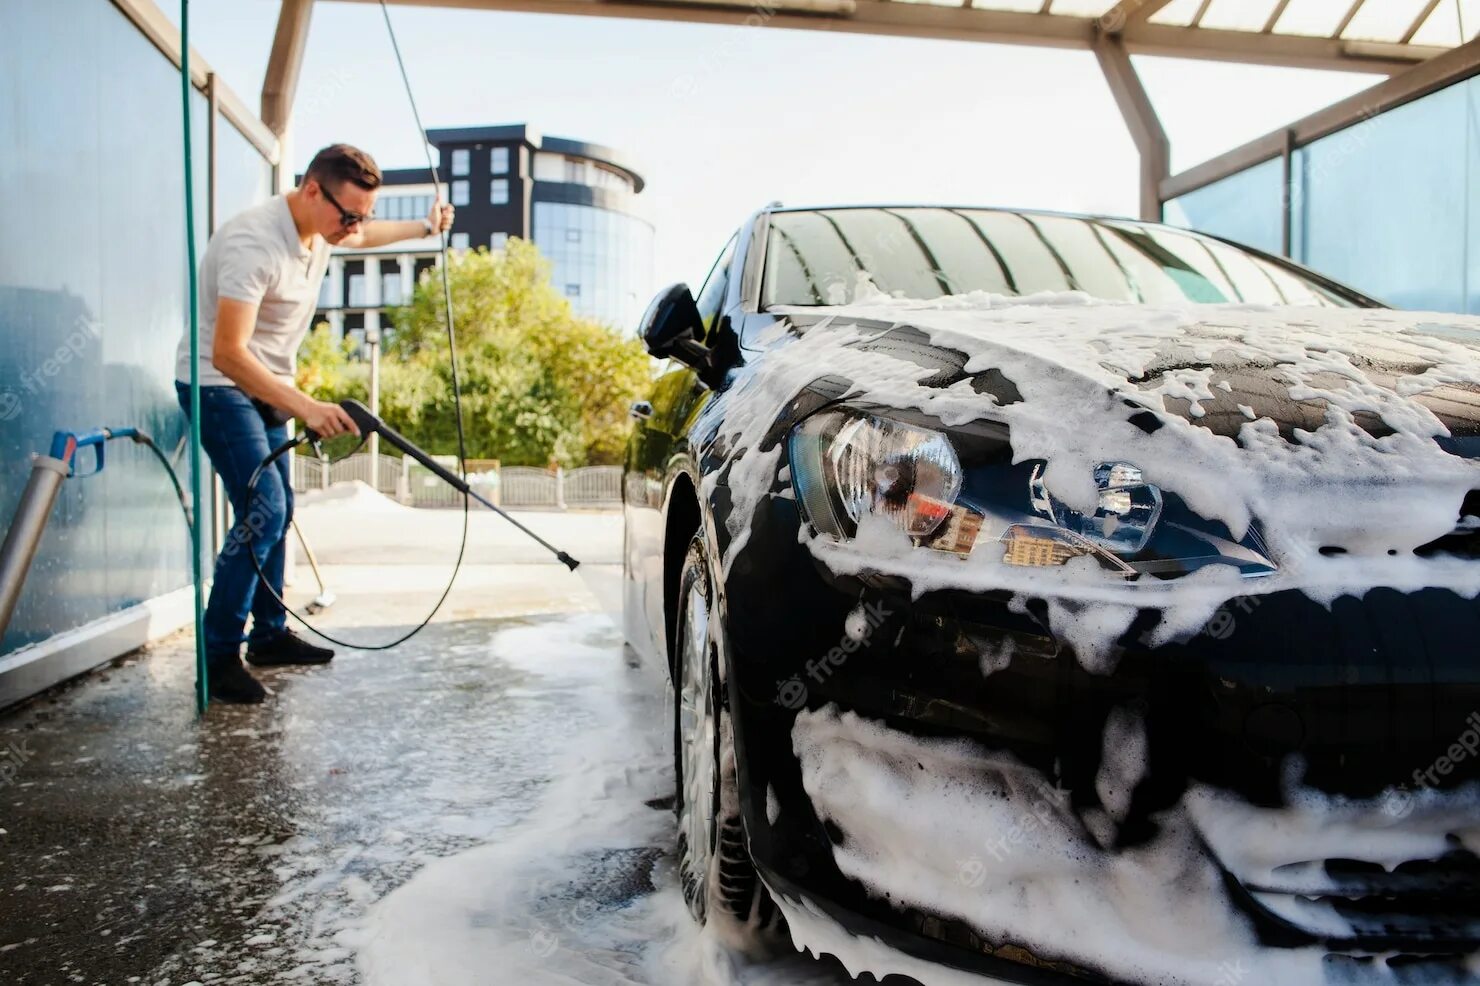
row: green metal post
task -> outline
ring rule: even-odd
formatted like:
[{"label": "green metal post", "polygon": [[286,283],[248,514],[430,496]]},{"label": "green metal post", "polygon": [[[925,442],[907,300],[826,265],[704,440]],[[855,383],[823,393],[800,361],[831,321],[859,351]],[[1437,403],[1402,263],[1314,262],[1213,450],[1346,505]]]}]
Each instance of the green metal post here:
[{"label": "green metal post", "polygon": [[204,596],[202,564],[202,505],[205,501],[201,449],[200,412],[198,293],[194,220],[191,98],[193,87],[190,69],[189,0],[181,0],[181,73],[183,112],[185,214],[189,295],[190,358],[190,453],[193,513],[191,528],[197,680],[196,685],[197,715],[204,715],[209,696],[204,635]]}]

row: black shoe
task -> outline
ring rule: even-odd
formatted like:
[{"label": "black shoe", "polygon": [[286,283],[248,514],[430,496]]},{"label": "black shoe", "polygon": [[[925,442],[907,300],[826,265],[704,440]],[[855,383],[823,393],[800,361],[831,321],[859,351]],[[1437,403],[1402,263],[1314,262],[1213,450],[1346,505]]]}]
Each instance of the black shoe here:
[{"label": "black shoe", "polygon": [[214,700],[236,704],[257,704],[263,702],[266,696],[266,690],[242,665],[238,657],[232,655],[227,658],[214,658],[209,661],[207,671],[209,697]]},{"label": "black shoe", "polygon": [[249,642],[246,657],[247,662],[258,667],[289,665],[319,665],[329,663],[335,655],[333,650],[310,644],[290,630],[284,629],[265,642],[256,644]]}]

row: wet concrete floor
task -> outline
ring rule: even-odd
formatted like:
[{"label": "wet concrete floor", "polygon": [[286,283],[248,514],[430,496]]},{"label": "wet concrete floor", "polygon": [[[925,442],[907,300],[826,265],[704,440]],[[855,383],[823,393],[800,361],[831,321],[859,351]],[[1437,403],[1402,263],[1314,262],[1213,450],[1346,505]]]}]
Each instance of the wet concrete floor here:
[{"label": "wet concrete floor", "polygon": [[563,731],[580,727],[580,709],[563,707],[560,691],[520,692],[528,674],[486,657],[488,639],[510,619],[440,622],[398,651],[346,653],[329,668],[258,673],[276,694],[261,707],[213,706],[201,721],[192,708],[193,650],[184,634],[0,719],[0,747],[9,746],[15,774],[0,791],[0,914],[0,983],[180,983],[223,976],[223,981],[265,982],[287,977],[313,983],[353,981],[350,917],[413,874],[425,861],[489,841],[536,802]]},{"label": "wet concrete floor", "polygon": [[[662,675],[637,667],[616,626],[621,534],[620,515],[527,516],[547,537],[568,541],[587,564],[573,576],[493,518],[475,516],[473,559],[437,620],[411,641],[391,651],[343,650],[330,667],[256,672],[273,693],[261,707],[213,706],[199,719],[193,705],[193,642],[188,630],[0,715],[0,983],[20,986],[266,984],[425,986],[732,983],[738,986],[829,986],[849,980],[837,965],[794,957],[718,977],[697,970],[731,962],[704,941],[684,911],[672,863],[672,763]],[[445,582],[460,517],[383,503],[372,495],[307,502],[299,512],[339,601],[315,621],[358,642],[391,640],[423,617]],[[288,598],[300,607],[318,591],[302,567]]]}]

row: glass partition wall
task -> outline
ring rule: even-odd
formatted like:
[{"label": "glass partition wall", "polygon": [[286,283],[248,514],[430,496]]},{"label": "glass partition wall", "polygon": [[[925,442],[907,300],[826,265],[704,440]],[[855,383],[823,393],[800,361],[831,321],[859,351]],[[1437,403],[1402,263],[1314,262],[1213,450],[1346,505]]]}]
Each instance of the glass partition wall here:
[{"label": "glass partition wall", "polygon": [[[0,225],[0,524],[8,526],[30,472],[31,454],[48,450],[53,431],[135,426],[149,432],[168,456],[176,453],[187,430],[173,390],[176,345],[188,321],[179,70],[112,3],[0,3],[0,147],[0,196],[6,221]],[[128,442],[113,442],[102,475],[66,481],[12,621],[0,645],[2,655],[185,586],[191,579],[188,532],[169,480],[147,451]],[[216,162],[217,216],[225,218],[272,193],[272,165],[224,116],[218,119]],[[192,108],[198,250],[206,244],[209,104],[197,90]],[[188,482],[188,453],[177,455],[182,481]]]},{"label": "glass partition wall", "polygon": [[[1480,77],[1474,77],[1296,148],[1291,158],[1290,207],[1291,258],[1401,308],[1480,314]],[[1283,161],[1275,158],[1165,203],[1166,221],[1228,238],[1277,254],[1283,247]]]}]

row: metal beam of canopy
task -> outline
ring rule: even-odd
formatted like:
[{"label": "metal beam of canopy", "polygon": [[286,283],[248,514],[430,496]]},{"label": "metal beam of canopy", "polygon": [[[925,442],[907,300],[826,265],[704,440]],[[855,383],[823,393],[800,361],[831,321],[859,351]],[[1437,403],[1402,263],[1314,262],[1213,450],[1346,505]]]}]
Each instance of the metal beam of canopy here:
[{"label": "metal beam of canopy", "polygon": [[[1246,31],[1153,21],[1169,5],[1168,0],[1107,2],[1100,16],[1055,14],[1050,2],[1033,11],[993,8],[994,0],[968,0],[964,2],[899,2],[895,0],[780,0],[758,4],[739,0],[387,0],[400,5],[726,24],[740,26],[755,16],[768,27],[920,37],[1071,48],[1091,50],[1098,32],[1120,33],[1130,53],[1389,74],[1442,52],[1443,47],[1402,43],[1403,29],[1394,32],[1391,40],[1283,33],[1272,26],[1266,33],[1262,16]],[[346,2],[380,2],[376,0],[342,0]],[[1346,0],[1333,0],[1345,10]]]},{"label": "metal beam of canopy", "polygon": [[1170,173],[1170,143],[1148,96],[1132,64],[1123,42],[1117,34],[1105,33],[1097,38],[1094,51],[1116,103],[1127,125],[1140,157],[1139,205],[1141,218],[1156,221],[1161,219],[1160,185]]}]

